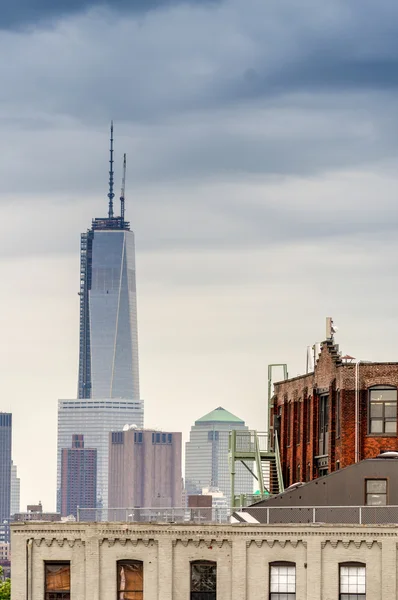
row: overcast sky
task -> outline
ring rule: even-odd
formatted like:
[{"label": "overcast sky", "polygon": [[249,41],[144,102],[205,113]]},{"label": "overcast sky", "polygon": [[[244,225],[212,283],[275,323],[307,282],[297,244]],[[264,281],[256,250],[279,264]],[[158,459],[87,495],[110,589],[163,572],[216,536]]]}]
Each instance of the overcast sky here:
[{"label": "overcast sky", "polygon": [[268,363],[287,362],[291,376],[304,372],[307,346],[324,338],[326,316],[334,316],[342,351],[366,360],[397,360],[398,240],[398,96],[398,4],[392,0],[333,0],[190,0],[121,0],[98,4],[89,1],[15,0],[2,7],[0,22],[0,178],[1,382],[0,409],[14,412],[13,452],[22,482],[22,506],[42,500],[46,510],[55,508],[57,398],[76,398],[78,347],[79,234],[89,228],[92,217],[106,214],[109,120],[115,119],[116,188],[120,187],[122,153],[128,154],[127,215],[136,234],[141,393],[146,402],[145,425],[183,431],[185,438],[193,421],[220,404],[260,431],[265,425]]}]

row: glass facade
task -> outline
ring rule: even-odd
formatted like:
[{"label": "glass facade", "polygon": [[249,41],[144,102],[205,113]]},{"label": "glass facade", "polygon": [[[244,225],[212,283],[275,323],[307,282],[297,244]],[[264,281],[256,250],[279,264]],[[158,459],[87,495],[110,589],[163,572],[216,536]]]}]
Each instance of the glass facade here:
[{"label": "glass facade", "polygon": [[11,453],[12,431],[12,413],[0,413],[0,523],[10,518],[11,485]]},{"label": "glass facade", "polygon": [[[202,422],[199,419],[191,429],[189,440],[186,444],[185,471],[185,483],[188,494],[202,493],[202,488],[214,487],[222,491],[226,499],[228,506],[231,506],[231,499],[230,495],[231,489],[230,474],[228,454],[229,446],[229,433],[232,429],[249,430],[244,422]],[[235,494],[253,494],[253,477],[242,464],[236,463]]]},{"label": "glass facade", "polygon": [[130,400],[94,399],[82,399],[78,400],[60,400],[58,406],[58,424],[57,499],[58,510],[60,510],[61,466],[62,448],[70,448],[70,442],[73,434],[83,434],[86,448],[97,448],[97,507],[107,508],[108,502],[108,467],[109,445],[109,432],[121,430],[125,424],[136,424],[138,428],[143,428],[143,402]]},{"label": "glass facade", "polygon": [[94,230],[82,235],[81,246],[80,326],[79,385],[79,398],[116,398],[139,399],[138,337],[137,332],[137,320],[134,235],[132,231],[119,229],[111,230]]}]

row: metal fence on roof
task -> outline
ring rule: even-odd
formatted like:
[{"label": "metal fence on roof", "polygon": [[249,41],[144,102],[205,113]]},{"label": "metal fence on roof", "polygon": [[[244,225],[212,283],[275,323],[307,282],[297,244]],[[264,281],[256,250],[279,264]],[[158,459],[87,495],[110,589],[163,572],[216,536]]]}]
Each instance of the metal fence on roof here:
[{"label": "metal fence on roof", "polygon": [[245,523],[277,525],[288,524],[315,524],[394,525],[398,524],[398,505],[382,506],[306,506],[280,507],[263,505],[259,506],[236,508],[220,507],[180,508],[111,508],[107,509],[93,508],[78,508],[77,515],[77,521],[108,522],[146,522],[169,523]]}]

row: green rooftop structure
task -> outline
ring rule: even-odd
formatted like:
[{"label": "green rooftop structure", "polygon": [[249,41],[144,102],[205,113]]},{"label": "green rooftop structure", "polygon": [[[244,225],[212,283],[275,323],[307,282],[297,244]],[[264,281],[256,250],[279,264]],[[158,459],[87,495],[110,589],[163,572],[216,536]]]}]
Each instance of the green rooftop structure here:
[{"label": "green rooftop structure", "polygon": [[205,415],[196,421],[194,425],[202,423],[236,423],[241,425],[245,425],[244,421],[231,413],[220,406],[216,409]]},{"label": "green rooftop structure", "polygon": [[[229,439],[229,434],[231,430],[249,431],[244,421],[221,406],[220,406],[196,420],[190,431],[190,437],[186,444],[185,485],[188,495],[201,494],[204,488],[218,488],[224,495],[229,506],[231,501],[231,479],[228,459]],[[253,492],[253,481],[251,473],[240,463],[236,470],[236,494],[248,494]]]}]

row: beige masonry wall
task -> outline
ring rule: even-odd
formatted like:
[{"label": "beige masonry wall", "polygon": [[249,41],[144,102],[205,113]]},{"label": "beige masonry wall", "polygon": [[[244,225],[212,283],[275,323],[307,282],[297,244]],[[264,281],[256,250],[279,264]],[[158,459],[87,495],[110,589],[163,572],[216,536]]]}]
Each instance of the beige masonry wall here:
[{"label": "beige masonry wall", "polygon": [[366,563],[366,597],[372,600],[397,600],[397,559],[398,527],[291,525],[280,526],[239,524],[235,525],[180,525],[125,523],[31,523],[12,524],[12,600],[44,600],[44,561],[71,560],[71,600],[116,600],[116,562],[121,559],[136,559],[144,561],[144,600],[190,600],[190,561],[201,559],[217,561],[217,600],[269,600],[269,563],[275,561],[290,561],[296,563],[296,600],[339,600],[339,563],[352,561]]}]

